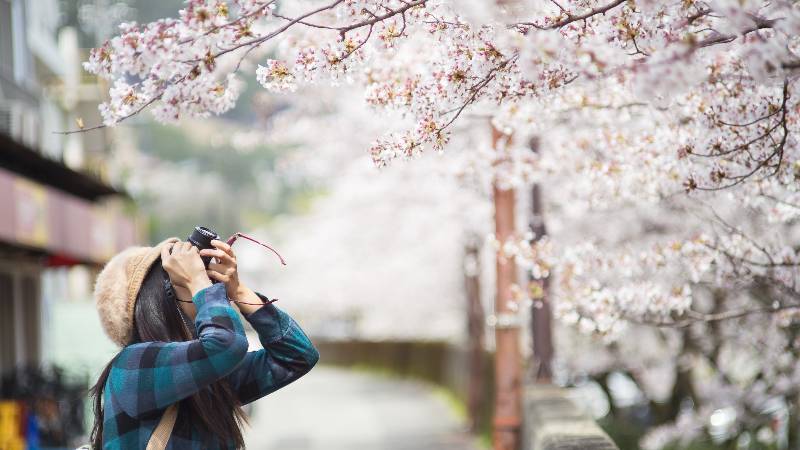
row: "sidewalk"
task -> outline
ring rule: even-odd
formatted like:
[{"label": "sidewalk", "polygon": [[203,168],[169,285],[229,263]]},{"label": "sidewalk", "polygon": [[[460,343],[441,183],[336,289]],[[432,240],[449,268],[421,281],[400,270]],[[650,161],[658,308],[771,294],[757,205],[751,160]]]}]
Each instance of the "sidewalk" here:
[{"label": "sidewalk", "polygon": [[443,399],[437,396],[426,385],[356,371],[318,366],[309,374],[295,383],[257,402],[254,406],[250,427],[245,434],[247,448],[252,450],[476,450],[471,437],[463,432],[463,425]]}]

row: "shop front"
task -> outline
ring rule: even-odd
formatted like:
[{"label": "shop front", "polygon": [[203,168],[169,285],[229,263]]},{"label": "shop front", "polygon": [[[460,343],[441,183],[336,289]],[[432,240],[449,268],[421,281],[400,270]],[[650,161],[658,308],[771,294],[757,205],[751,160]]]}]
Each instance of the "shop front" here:
[{"label": "shop front", "polygon": [[[72,434],[85,432],[82,418],[86,384],[77,384],[65,377],[46,358],[47,324],[53,322],[54,306],[68,296],[72,284],[60,282],[71,272],[83,272],[83,285],[76,289],[86,297],[90,291],[93,274],[116,252],[140,241],[135,222],[125,211],[126,202],[118,192],[92,178],[42,159],[32,172],[3,165],[0,156],[0,448],[7,449],[57,446],[69,441]],[[68,347],[73,344],[59,343]]]}]

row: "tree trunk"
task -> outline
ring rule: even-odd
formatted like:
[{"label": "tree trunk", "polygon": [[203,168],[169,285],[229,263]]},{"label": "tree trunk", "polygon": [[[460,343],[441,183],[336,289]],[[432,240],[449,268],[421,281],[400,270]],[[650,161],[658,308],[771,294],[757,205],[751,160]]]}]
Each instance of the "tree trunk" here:
[{"label": "tree trunk", "polygon": [[[493,188],[495,211],[495,236],[502,243],[496,259],[495,336],[496,345],[495,368],[495,403],[493,445],[494,450],[517,450],[519,443],[521,404],[521,361],[519,348],[518,317],[508,304],[513,300],[511,288],[516,282],[516,267],[513,258],[506,259],[502,252],[502,244],[513,236],[515,224],[514,216],[515,194],[514,190],[502,190],[495,181]],[[493,142],[496,149],[504,138],[508,143],[509,138],[493,128]]]}]

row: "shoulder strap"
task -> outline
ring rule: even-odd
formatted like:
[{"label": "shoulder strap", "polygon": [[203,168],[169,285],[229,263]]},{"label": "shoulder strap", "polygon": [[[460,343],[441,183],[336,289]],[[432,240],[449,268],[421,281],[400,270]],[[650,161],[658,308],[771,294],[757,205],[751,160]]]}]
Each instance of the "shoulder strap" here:
[{"label": "shoulder strap", "polygon": [[150,438],[147,445],[146,450],[165,450],[173,429],[177,416],[177,404],[173,404],[166,409]]}]

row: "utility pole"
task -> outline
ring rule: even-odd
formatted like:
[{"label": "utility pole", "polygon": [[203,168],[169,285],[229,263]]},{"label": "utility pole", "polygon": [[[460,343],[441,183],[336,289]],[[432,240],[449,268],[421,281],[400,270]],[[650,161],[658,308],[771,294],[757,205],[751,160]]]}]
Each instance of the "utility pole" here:
[{"label": "utility pole", "polygon": [[[495,398],[493,424],[493,450],[519,450],[521,437],[522,395],[522,362],[519,345],[519,322],[517,312],[511,310],[510,304],[513,299],[512,286],[516,284],[516,276],[517,268],[513,258],[509,259],[503,253],[503,244],[515,235],[515,191],[512,189],[502,190],[495,179],[493,186],[493,191],[495,214],[495,237],[502,244],[496,257],[495,334]],[[496,127],[492,126],[492,146],[497,151],[510,145],[511,136],[502,134]],[[502,9],[516,4],[519,0],[496,0],[497,6]]]},{"label": "utility pole", "polygon": [[485,364],[484,351],[485,353],[484,338],[486,321],[480,294],[480,275],[481,271],[480,258],[480,245],[481,241],[478,236],[470,236],[465,246],[464,263],[465,286],[467,305],[468,371],[468,392],[467,405],[470,430],[474,433],[479,432],[481,413],[487,405],[485,400],[487,396],[484,384]]},{"label": "utility pole", "polygon": [[[549,276],[538,280],[533,278],[533,274],[529,272],[529,292],[533,300],[531,307],[531,331],[533,354],[533,378],[535,382],[549,383],[552,379],[552,362],[554,353],[552,335],[552,317],[550,305],[547,296],[549,288]],[[543,238],[546,234],[541,188],[540,183],[533,183],[531,190],[531,213],[529,223],[529,228],[533,235],[532,244]],[[529,148],[534,153],[540,153],[540,142],[538,137],[532,137],[529,142]]]},{"label": "utility pole", "polygon": [[[508,304],[513,300],[511,286],[516,283],[516,265],[513,258],[507,259],[503,253],[503,243],[513,237],[515,229],[515,191],[512,189],[502,190],[495,179],[493,191],[495,214],[495,237],[501,244],[496,261],[495,332],[495,406],[493,422],[493,450],[518,450],[520,434],[521,414],[521,361],[519,345],[519,328],[518,317]],[[511,137],[503,134],[492,126],[492,138],[493,148],[498,151],[510,143]]]}]

